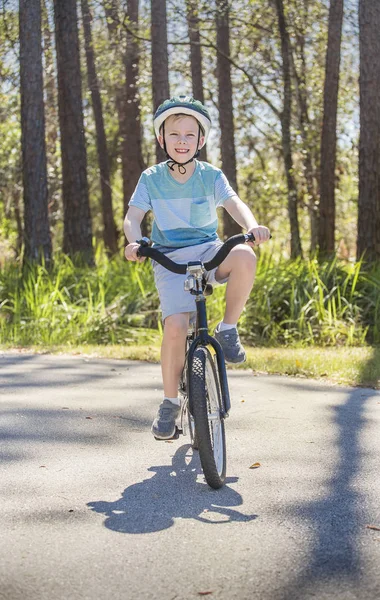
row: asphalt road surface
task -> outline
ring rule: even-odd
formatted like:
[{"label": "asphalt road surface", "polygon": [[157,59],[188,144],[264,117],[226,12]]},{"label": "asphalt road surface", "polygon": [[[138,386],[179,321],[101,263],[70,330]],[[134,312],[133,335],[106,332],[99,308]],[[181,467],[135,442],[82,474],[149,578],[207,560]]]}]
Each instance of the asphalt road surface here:
[{"label": "asphalt road surface", "polygon": [[214,492],[204,482],[197,453],[193,453],[185,436],[174,442],[155,442],[149,429],[161,397],[160,366],[138,362],[0,352],[0,599],[5,600],[49,600],[194,599],[206,596],[211,599],[268,600],[348,599],[378,600],[380,596],[380,392],[331,386],[307,380],[255,375],[247,371],[229,372],[233,406],[226,425],[228,450],[227,485]]}]

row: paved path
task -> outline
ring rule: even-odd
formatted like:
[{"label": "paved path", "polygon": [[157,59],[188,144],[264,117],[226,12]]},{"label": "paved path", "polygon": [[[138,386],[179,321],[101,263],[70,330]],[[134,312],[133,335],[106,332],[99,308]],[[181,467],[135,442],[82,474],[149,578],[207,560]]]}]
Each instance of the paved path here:
[{"label": "paved path", "polygon": [[[148,431],[160,397],[160,366],[143,363],[78,357],[0,353],[0,598],[7,600],[48,600],[195,599],[207,594],[211,599],[268,600],[348,599],[373,600],[380,598],[380,532],[366,526],[380,524],[380,393],[372,390],[331,387],[307,380],[253,375],[246,371],[230,372],[233,409],[227,424],[228,459],[228,483],[222,490],[212,491],[203,480],[197,456],[193,456],[186,437],[171,443],[156,443]],[[262,465],[256,469],[248,468],[257,461]]]}]

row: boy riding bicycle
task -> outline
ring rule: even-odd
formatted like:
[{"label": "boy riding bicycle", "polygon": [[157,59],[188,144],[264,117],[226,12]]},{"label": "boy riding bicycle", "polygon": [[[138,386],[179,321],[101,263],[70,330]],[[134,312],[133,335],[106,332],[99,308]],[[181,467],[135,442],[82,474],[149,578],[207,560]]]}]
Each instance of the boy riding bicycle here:
[{"label": "boy riding bicycle", "polygon": [[[199,152],[206,142],[211,126],[211,120],[207,109],[199,102],[190,97],[180,96],[165,101],[157,110],[154,116],[154,128],[160,146],[165,150],[168,160],[147,169],[143,172],[130,201],[124,224],[124,231],[129,243],[124,250],[126,259],[132,261],[143,261],[137,254],[141,237],[141,222],[146,212],[152,210],[154,218],[151,238],[155,247],[176,262],[185,263],[195,260],[207,261],[211,259],[222,244],[217,235],[218,222],[216,208],[221,205],[242,228],[254,234],[256,245],[266,241],[270,236],[268,228],[258,225],[250,209],[237,195],[231,187],[222,171],[207,163],[196,160]],[[186,275],[176,275],[154,263],[154,276],[160,300],[164,330],[161,352],[161,363],[164,392],[164,397],[152,426],[154,437],[161,439],[170,439],[175,433],[175,423],[180,411],[180,401],[178,397],[178,386],[185,358],[185,347],[190,318],[195,310],[195,298],[183,289]],[[244,362],[246,358],[237,330],[237,324],[253,285],[256,268],[256,258],[253,250],[246,245],[237,245],[220,266],[206,274],[207,281],[213,285],[226,283],[226,305],[223,321],[216,326],[215,337],[221,345],[227,362],[237,363]]]}]

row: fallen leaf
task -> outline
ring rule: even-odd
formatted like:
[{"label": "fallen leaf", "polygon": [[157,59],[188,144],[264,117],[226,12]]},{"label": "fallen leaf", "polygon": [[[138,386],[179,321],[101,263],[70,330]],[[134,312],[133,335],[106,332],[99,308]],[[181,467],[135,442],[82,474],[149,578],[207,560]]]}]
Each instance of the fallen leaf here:
[{"label": "fallen leaf", "polygon": [[241,399],[241,402],[245,402],[245,399]]},{"label": "fallen leaf", "polygon": [[258,462],[254,463],[248,468],[253,469],[258,468],[262,465]]},{"label": "fallen leaf", "polygon": [[366,525],[366,528],[377,531],[380,531],[380,527],[375,525]]}]

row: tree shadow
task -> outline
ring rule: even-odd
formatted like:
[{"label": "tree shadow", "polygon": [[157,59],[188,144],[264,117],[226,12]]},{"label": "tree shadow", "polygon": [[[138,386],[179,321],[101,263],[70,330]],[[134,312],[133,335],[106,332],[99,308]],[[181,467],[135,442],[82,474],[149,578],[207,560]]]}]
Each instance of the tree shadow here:
[{"label": "tree shadow", "polygon": [[[308,560],[301,572],[289,585],[282,589],[281,600],[303,600],[307,597],[322,597],[320,586],[339,586],[338,596],[342,598],[342,586],[350,585],[350,590],[364,583],[363,575],[365,571],[360,551],[359,536],[363,531],[366,521],[366,499],[356,484],[366,452],[362,445],[361,435],[369,420],[365,415],[369,400],[374,397],[379,398],[379,393],[370,389],[355,388],[350,390],[342,389],[347,396],[345,401],[331,407],[331,422],[337,434],[335,444],[338,450],[338,458],[332,474],[323,487],[326,491],[322,497],[290,509],[286,511],[301,521],[307,521],[314,534],[313,543]],[[362,370],[361,381],[364,385],[368,380],[368,373],[379,372],[380,349],[374,349],[374,354]],[[367,597],[363,589],[363,597]]]},{"label": "tree shadow", "polygon": [[[126,488],[119,499],[113,502],[97,501],[90,502],[86,505],[95,512],[105,515],[104,527],[116,532],[133,534],[152,533],[173,527],[176,518],[194,519],[209,524],[220,524],[233,521],[246,522],[256,519],[258,515],[245,515],[231,507],[241,506],[243,502],[241,495],[226,485],[217,491],[211,489],[206,484],[197,481],[198,474],[202,474],[198,453],[193,451],[190,445],[185,444],[176,451],[173,457],[172,466],[152,466],[148,470],[154,473],[154,476]],[[227,478],[226,483],[233,483],[238,478]]]}]

